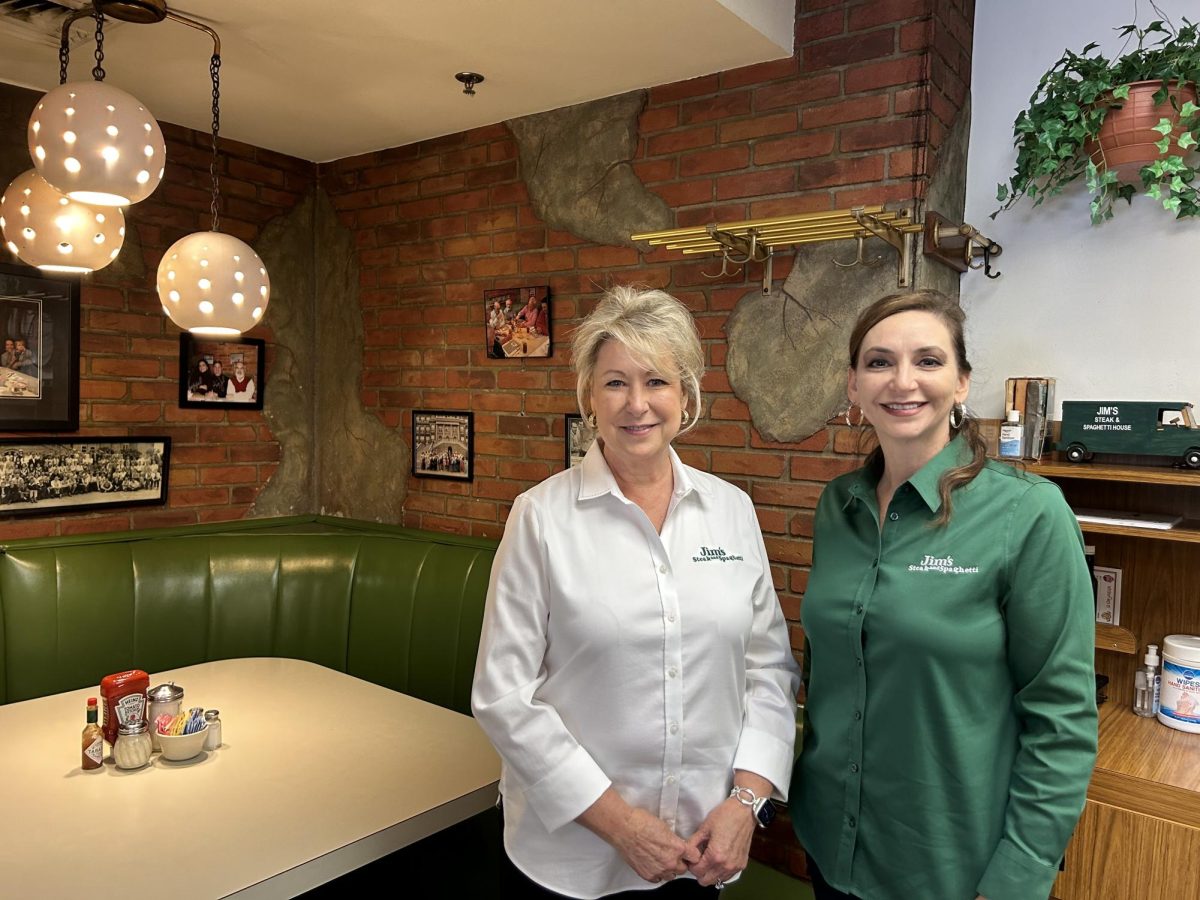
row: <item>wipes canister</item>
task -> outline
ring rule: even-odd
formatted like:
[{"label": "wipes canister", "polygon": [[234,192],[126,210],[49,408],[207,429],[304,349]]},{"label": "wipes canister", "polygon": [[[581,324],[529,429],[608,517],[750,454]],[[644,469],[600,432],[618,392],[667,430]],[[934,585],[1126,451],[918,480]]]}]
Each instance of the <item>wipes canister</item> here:
[{"label": "wipes canister", "polygon": [[1158,718],[1161,723],[1181,731],[1200,733],[1200,636],[1178,634],[1166,636],[1163,641],[1163,660]]}]

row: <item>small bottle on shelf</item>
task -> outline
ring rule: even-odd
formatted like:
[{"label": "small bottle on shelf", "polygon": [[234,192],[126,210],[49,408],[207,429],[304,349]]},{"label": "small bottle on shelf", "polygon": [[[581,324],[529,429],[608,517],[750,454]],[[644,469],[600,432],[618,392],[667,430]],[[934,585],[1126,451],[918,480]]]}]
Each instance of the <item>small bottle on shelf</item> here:
[{"label": "small bottle on shelf", "polygon": [[86,771],[99,769],[102,765],[104,744],[102,730],[98,723],[98,703],[97,698],[88,698],[86,716],[86,724],[82,734],[82,759],[81,768]]},{"label": "small bottle on shelf", "polygon": [[1001,425],[999,438],[998,455],[1002,458],[1012,458],[1019,459],[1025,456],[1024,437],[1024,428],[1019,410],[1008,410],[1007,421]]},{"label": "small bottle on shelf", "polygon": [[1139,716],[1151,718],[1156,716],[1159,708],[1161,679],[1159,667],[1158,645],[1150,644],[1144,658],[1144,664],[1135,672],[1135,682],[1133,711]]}]

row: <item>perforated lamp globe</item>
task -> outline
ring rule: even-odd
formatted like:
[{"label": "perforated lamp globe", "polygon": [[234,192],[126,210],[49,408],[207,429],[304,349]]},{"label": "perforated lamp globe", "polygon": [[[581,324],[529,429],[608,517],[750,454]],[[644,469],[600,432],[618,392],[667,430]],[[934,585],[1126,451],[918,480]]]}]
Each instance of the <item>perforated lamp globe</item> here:
[{"label": "perforated lamp globe", "polygon": [[45,271],[85,273],[105,267],[116,258],[122,248],[125,234],[125,222],[122,210],[116,207],[95,207],[70,199],[43,180],[33,168],[16,177],[0,196],[0,225],[7,247],[23,261]]},{"label": "perforated lamp globe", "polygon": [[240,334],[257,324],[261,319],[269,303],[270,284],[266,269],[257,253],[248,245],[234,237],[213,231],[189,234],[168,248],[159,265],[157,275],[157,290],[164,311],[177,326],[194,334],[228,336]]},{"label": "perforated lamp globe", "polygon": [[132,95],[102,82],[69,82],[50,91],[39,101],[30,118],[27,131],[29,150],[40,176],[70,198],[98,206],[125,206],[147,198],[162,180],[165,162],[165,144],[159,125],[143,104]]}]

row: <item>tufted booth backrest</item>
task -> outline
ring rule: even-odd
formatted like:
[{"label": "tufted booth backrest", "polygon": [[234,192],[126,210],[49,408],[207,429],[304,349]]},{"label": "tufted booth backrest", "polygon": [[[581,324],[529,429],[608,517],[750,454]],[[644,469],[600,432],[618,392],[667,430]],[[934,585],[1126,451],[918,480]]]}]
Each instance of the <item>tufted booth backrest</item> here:
[{"label": "tufted booth backrest", "polygon": [[324,533],[280,533],[266,528],[228,533],[135,532],[122,539],[102,535],[94,542],[23,541],[0,554],[0,702],[11,702],[96,684],[104,674],[133,668],[154,672],[221,658],[260,656],[294,657],[318,663],[468,714],[470,689],[494,542],[403,529],[354,533],[344,519]]}]

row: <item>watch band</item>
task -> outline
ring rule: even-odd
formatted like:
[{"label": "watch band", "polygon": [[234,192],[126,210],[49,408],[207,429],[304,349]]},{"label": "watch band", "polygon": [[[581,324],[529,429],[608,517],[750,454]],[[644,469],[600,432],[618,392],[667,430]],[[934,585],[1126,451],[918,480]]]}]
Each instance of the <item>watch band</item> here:
[{"label": "watch band", "polygon": [[765,828],[772,822],[775,816],[775,810],[768,797],[758,797],[752,789],[734,785],[729,797],[750,808],[758,827]]}]

